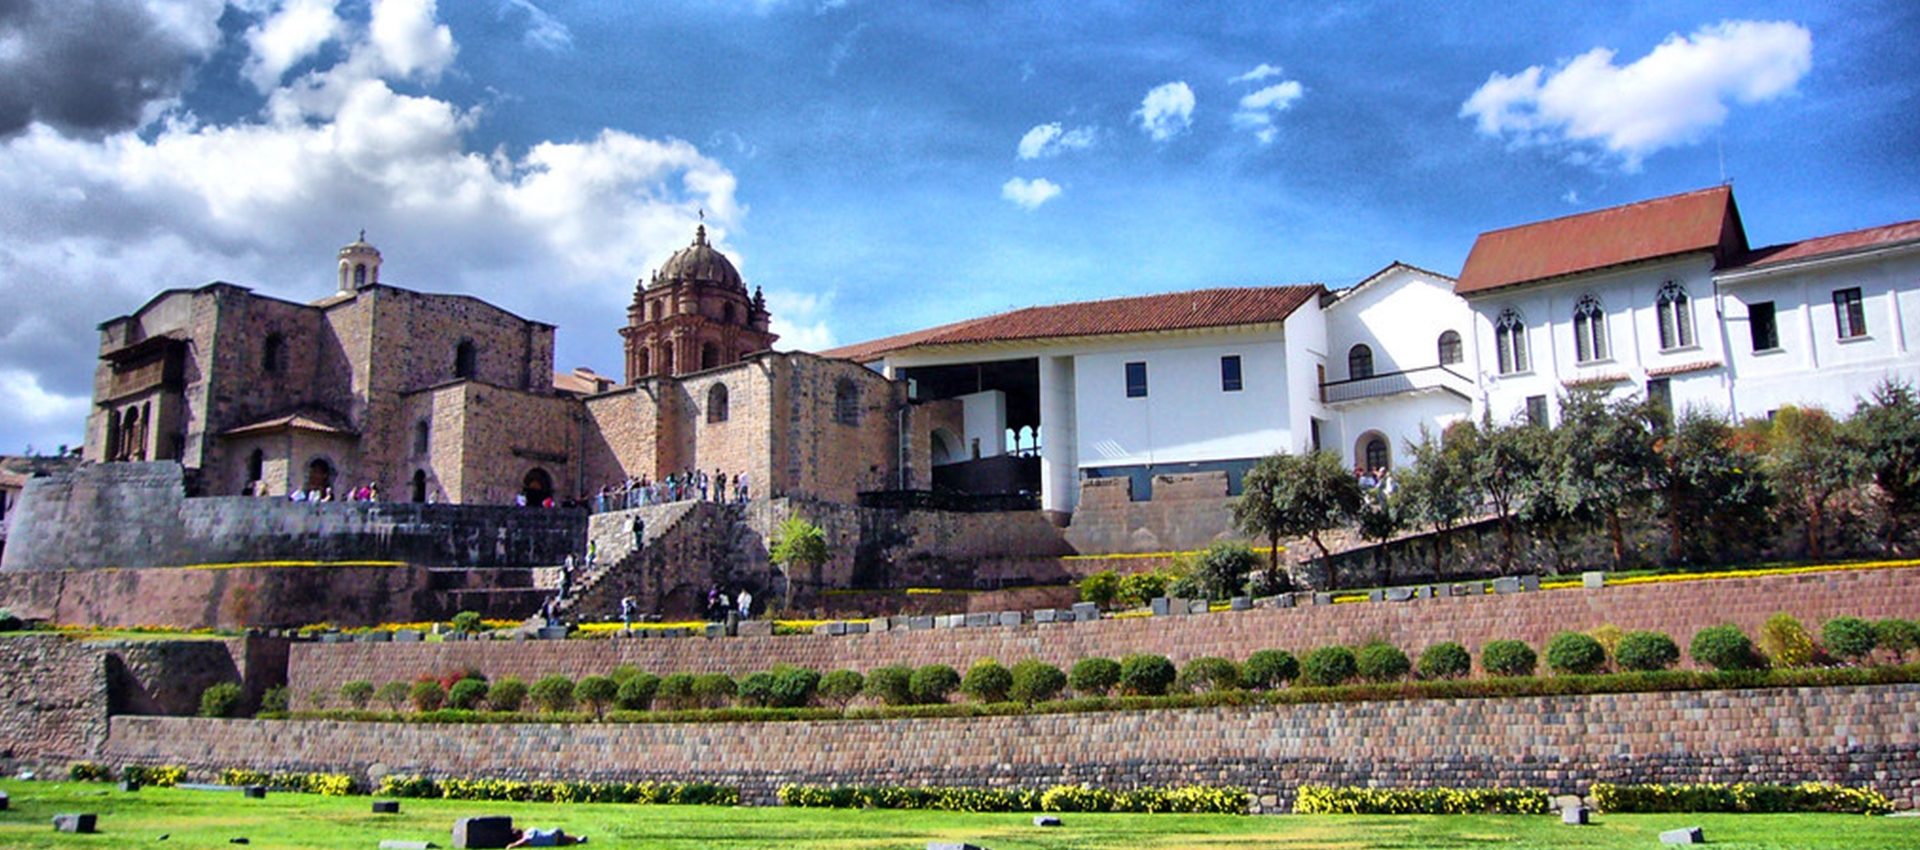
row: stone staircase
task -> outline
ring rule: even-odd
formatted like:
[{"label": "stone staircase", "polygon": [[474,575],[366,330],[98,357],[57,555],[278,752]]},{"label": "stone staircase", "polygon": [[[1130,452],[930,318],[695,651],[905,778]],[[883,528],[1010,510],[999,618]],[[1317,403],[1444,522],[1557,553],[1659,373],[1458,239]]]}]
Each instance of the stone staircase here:
[{"label": "stone staircase", "polygon": [[[569,595],[557,605],[556,613],[564,620],[602,619],[618,616],[620,597],[632,594],[616,591],[630,588],[637,579],[643,578],[665,543],[688,537],[689,527],[703,524],[698,519],[729,506],[693,501],[683,501],[594,515],[589,526],[589,540],[597,545],[596,562],[592,569],[578,564]],[[544,593],[543,601],[558,592],[559,567],[542,569],[538,582]],[[643,545],[635,547],[631,530],[633,517],[638,516],[644,521]],[[528,621],[533,624],[541,619],[537,611]]]}]

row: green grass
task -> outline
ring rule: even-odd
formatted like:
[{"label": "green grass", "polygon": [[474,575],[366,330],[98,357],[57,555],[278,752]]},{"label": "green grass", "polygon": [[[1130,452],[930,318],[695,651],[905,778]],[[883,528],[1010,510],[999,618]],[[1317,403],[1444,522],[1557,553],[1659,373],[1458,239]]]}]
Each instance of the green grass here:
[{"label": "green grass", "polygon": [[[922,812],[403,800],[400,816],[373,816],[367,797],[330,798],[282,793],[251,801],[234,793],[152,788],[128,795],[107,784],[6,781],[0,784],[12,797],[12,809],[0,813],[0,848],[160,848],[167,850],[231,848],[230,838],[248,837],[250,848],[375,848],[382,839],[428,840],[447,847],[452,820],[469,815],[504,814],[524,825],[557,826],[592,837],[589,847],[743,850],[747,848],[922,848],[931,840],[968,841],[995,850],[1077,850],[1169,848],[1644,848],[1657,846],[1656,832],[1681,826],[1700,825],[1713,846],[1727,848],[1920,848],[1920,820],[1838,815],[1598,815],[1590,828],[1565,827],[1553,816],[1371,816],[1063,815],[1064,828],[1043,830],[1030,825],[1031,815]],[[101,816],[99,835],[61,835],[52,830],[54,813],[93,811]]]}]

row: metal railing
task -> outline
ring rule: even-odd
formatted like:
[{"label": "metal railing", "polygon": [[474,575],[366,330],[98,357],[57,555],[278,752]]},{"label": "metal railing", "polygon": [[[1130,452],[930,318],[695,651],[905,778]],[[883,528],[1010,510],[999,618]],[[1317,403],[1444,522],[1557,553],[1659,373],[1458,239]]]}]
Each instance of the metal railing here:
[{"label": "metal railing", "polygon": [[1443,365],[1437,365],[1409,370],[1379,374],[1361,378],[1322,383],[1320,387],[1322,402],[1327,403],[1345,402],[1429,389],[1441,389],[1451,391],[1471,399],[1474,385],[1471,379]]}]

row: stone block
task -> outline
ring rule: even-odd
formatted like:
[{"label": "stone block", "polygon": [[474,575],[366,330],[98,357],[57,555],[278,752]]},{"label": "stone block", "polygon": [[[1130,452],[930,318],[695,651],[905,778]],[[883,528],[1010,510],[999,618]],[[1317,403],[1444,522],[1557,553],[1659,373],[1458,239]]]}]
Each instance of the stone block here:
[{"label": "stone block", "polygon": [[962,842],[950,842],[934,841],[927,844],[927,850],[984,850],[984,848],[970,843]]},{"label": "stone block", "polygon": [[1333,594],[1325,592],[1317,592],[1312,595],[1313,604],[1318,606],[1333,605]]},{"label": "stone block", "polygon": [[1032,821],[1034,826],[1041,827],[1059,827],[1064,825],[1059,817],[1051,815],[1035,815]]},{"label": "stone block", "polygon": [[1017,626],[1021,624],[1023,619],[1022,613],[1018,611],[1001,611],[998,616],[998,624],[1002,626]]},{"label": "stone block", "polygon": [[831,629],[832,623],[821,623],[813,627],[813,633],[819,635],[826,635],[831,634]]},{"label": "stone block", "polygon": [[326,633],[319,636],[320,643],[331,644],[343,643],[347,641],[347,636],[337,633]]},{"label": "stone block", "polygon": [[542,640],[564,640],[567,635],[567,630],[565,626],[552,626],[550,627],[542,627],[537,630],[536,637]]},{"label": "stone block", "polygon": [[1562,809],[1562,823],[1568,825],[1589,825],[1590,811],[1586,806],[1570,806]]},{"label": "stone block", "polygon": [[441,635],[443,641],[454,642],[464,641],[468,639],[468,635],[461,632],[455,632],[449,631]]},{"label": "stone block", "polygon": [[1705,843],[1701,827],[1687,827],[1678,829],[1664,831],[1659,834],[1659,839],[1662,844],[1676,845],[1685,844],[1701,844]]},{"label": "stone block", "polygon": [[935,625],[940,628],[962,628],[966,627],[966,618],[964,614],[951,614],[949,615],[937,615],[935,618]]},{"label": "stone block", "polygon": [[1036,623],[1052,623],[1056,621],[1056,611],[1053,609],[1038,609],[1033,612],[1033,621]]},{"label": "stone block", "polygon": [[141,784],[136,780],[122,780],[119,784],[120,790],[124,792],[136,792],[140,790]]},{"label": "stone block", "polygon": [[1169,616],[1172,612],[1172,600],[1166,597],[1154,597],[1150,603],[1153,616]]},{"label": "stone block", "polygon": [[702,628],[702,635],[707,638],[719,638],[727,636],[726,627],[725,623],[707,623]]},{"label": "stone block", "polygon": [[931,616],[921,615],[916,616],[911,616],[907,618],[907,626],[909,630],[926,630],[934,628],[935,624],[935,618]]},{"label": "stone block", "polygon": [[397,800],[374,800],[371,804],[371,811],[375,814],[398,814],[400,811],[400,802]]},{"label": "stone block", "polygon": [[67,813],[54,815],[53,824],[56,831],[66,833],[95,833],[97,823],[97,815],[93,813]]},{"label": "stone block", "polygon": [[1168,597],[1168,614],[1172,616],[1184,616],[1190,613],[1189,599],[1177,597]]},{"label": "stone block", "polygon": [[1253,602],[1250,597],[1242,596],[1236,596],[1231,598],[1230,603],[1230,610],[1239,611],[1250,610],[1253,606]]},{"label": "stone block", "polygon": [[393,641],[406,643],[415,642],[424,642],[425,636],[424,632],[417,630],[396,630],[392,636]]},{"label": "stone block", "polygon": [[267,788],[263,785],[249,785],[243,787],[243,794],[246,798],[253,799],[264,799],[267,795]]},{"label": "stone block", "polygon": [[513,841],[512,818],[505,816],[482,816],[457,819],[452,827],[452,848],[504,848]]},{"label": "stone block", "polygon": [[1094,621],[1100,619],[1101,613],[1097,604],[1090,602],[1078,602],[1071,607],[1076,621],[1083,622]]},{"label": "stone block", "polygon": [[0,791],[0,811],[7,811],[10,807],[10,798],[6,791]]},{"label": "stone block", "polygon": [[832,636],[843,636],[848,634],[848,623],[841,621],[836,621],[827,624],[827,633]]},{"label": "stone block", "polygon": [[866,621],[850,621],[843,624],[844,628],[844,634],[852,635],[869,633],[869,623]]},{"label": "stone block", "polygon": [[392,640],[392,633],[385,631],[371,631],[360,635],[359,640],[363,642],[370,642],[374,643],[389,642]]},{"label": "stone block", "polygon": [[1480,592],[1481,586],[1475,583],[1458,583],[1448,586],[1448,596],[1461,597],[1474,595]]},{"label": "stone block", "polygon": [[1492,580],[1493,592],[1497,594],[1509,594],[1521,592],[1522,588],[1520,580],[1515,577],[1502,577]]},{"label": "stone block", "polygon": [[1525,591],[1538,591],[1540,588],[1540,577],[1537,575],[1526,575],[1519,577],[1521,589]]},{"label": "stone block", "polygon": [[1603,588],[1606,584],[1604,571],[1587,571],[1582,573],[1582,583],[1584,588],[1591,589]]},{"label": "stone block", "polygon": [[996,616],[989,612],[978,612],[965,614],[965,626],[971,628],[982,628],[996,625]]},{"label": "stone block", "polygon": [[1189,614],[1206,614],[1210,612],[1210,602],[1206,599],[1195,599],[1188,600]]},{"label": "stone block", "polygon": [[1380,602],[1385,601],[1386,597],[1385,591],[1379,589],[1375,589],[1368,592],[1368,602]]},{"label": "stone block", "polygon": [[427,841],[388,839],[380,841],[379,850],[432,850],[438,846]]},{"label": "stone block", "polygon": [[1255,607],[1281,609],[1295,607],[1296,601],[1294,594],[1281,594],[1273,596],[1263,597],[1255,600]]},{"label": "stone block", "polygon": [[1409,601],[1416,598],[1416,588],[1410,587],[1395,587],[1384,590],[1385,600],[1393,602],[1402,602]]},{"label": "stone block", "polygon": [[773,621],[760,621],[750,620],[740,623],[739,634],[743,637],[762,637],[773,635]]}]

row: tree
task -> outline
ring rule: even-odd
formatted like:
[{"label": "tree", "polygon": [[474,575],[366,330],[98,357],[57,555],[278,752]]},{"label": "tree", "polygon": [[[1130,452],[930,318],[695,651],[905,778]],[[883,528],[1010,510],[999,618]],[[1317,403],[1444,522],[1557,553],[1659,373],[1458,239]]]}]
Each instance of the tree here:
[{"label": "tree", "polygon": [[1762,527],[1774,499],[1761,468],[1761,458],[1744,447],[1728,423],[1716,416],[1689,410],[1671,431],[1656,443],[1660,462],[1656,469],[1660,506],[1667,524],[1669,561],[1698,563],[1725,559],[1728,552],[1753,539],[1752,529]]},{"label": "tree", "polygon": [[1423,423],[1420,441],[1409,445],[1412,462],[1394,476],[1396,483],[1395,500],[1406,518],[1432,531],[1433,564],[1437,575],[1441,572],[1448,535],[1454,527],[1471,515],[1478,500],[1475,485],[1474,430],[1471,425],[1450,431],[1447,441],[1436,440]]},{"label": "tree", "polygon": [[1611,542],[1613,566],[1625,567],[1627,558],[1622,511],[1635,500],[1643,497],[1659,461],[1655,449],[1656,430],[1661,426],[1660,416],[1635,398],[1609,399],[1604,390],[1580,387],[1563,398],[1561,426],[1554,431],[1554,485],[1565,517],[1603,523]]},{"label": "tree", "polygon": [[[1521,424],[1496,425],[1488,418],[1480,423],[1456,432],[1450,439],[1462,441],[1458,456],[1471,461],[1470,475],[1479,493],[1494,513],[1502,534],[1502,572],[1511,572],[1516,552],[1516,517],[1520,514],[1526,495],[1536,490],[1540,482],[1542,459],[1549,441],[1543,428]],[[1549,510],[1553,503],[1549,498],[1541,507]]]},{"label": "tree", "polygon": [[1356,479],[1342,464],[1338,456],[1324,451],[1298,455],[1280,454],[1261,459],[1245,476],[1242,496],[1234,505],[1234,521],[1246,533],[1266,538],[1276,549],[1281,538],[1305,536],[1319,550],[1324,562],[1332,556],[1322,539],[1323,534],[1351,523],[1359,511],[1363,493]]},{"label": "tree", "polygon": [[1776,411],[1770,423],[1755,422],[1754,427],[1764,435],[1767,449],[1764,467],[1776,484],[1781,503],[1803,523],[1808,556],[1817,560],[1825,556],[1824,534],[1833,498],[1855,481],[1862,466],[1860,455],[1841,438],[1839,426],[1825,412],[1818,409],[1783,406]]},{"label": "tree", "polygon": [[798,515],[793,515],[782,521],[775,531],[775,538],[769,553],[772,561],[783,568],[788,589],[790,604],[792,600],[793,567],[802,567],[814,572],[830,558],[824,531],[817,525]]},{"label": "tree", "polygon": [[1883,545],[1888,555],[1896,554],[1905,531],[1920,515],[1920,399],[1911,385],[1887,380],[1875,387],[1870,398],[1861,402],[1845,425],[1845,434],[1856,449],[1875,486],[1875,497],[1883,511]]},{"label": "tree", "polygon": [[1253,551],[1243,544],[1232,542],[1219,542],[1211,545],[1201,555],[1199,567],[1195,574],[1206,596],[1210,599],[1224,599],[1240,594],[1247,584],[1247,575],[1257,565],[1257,558]]}]

